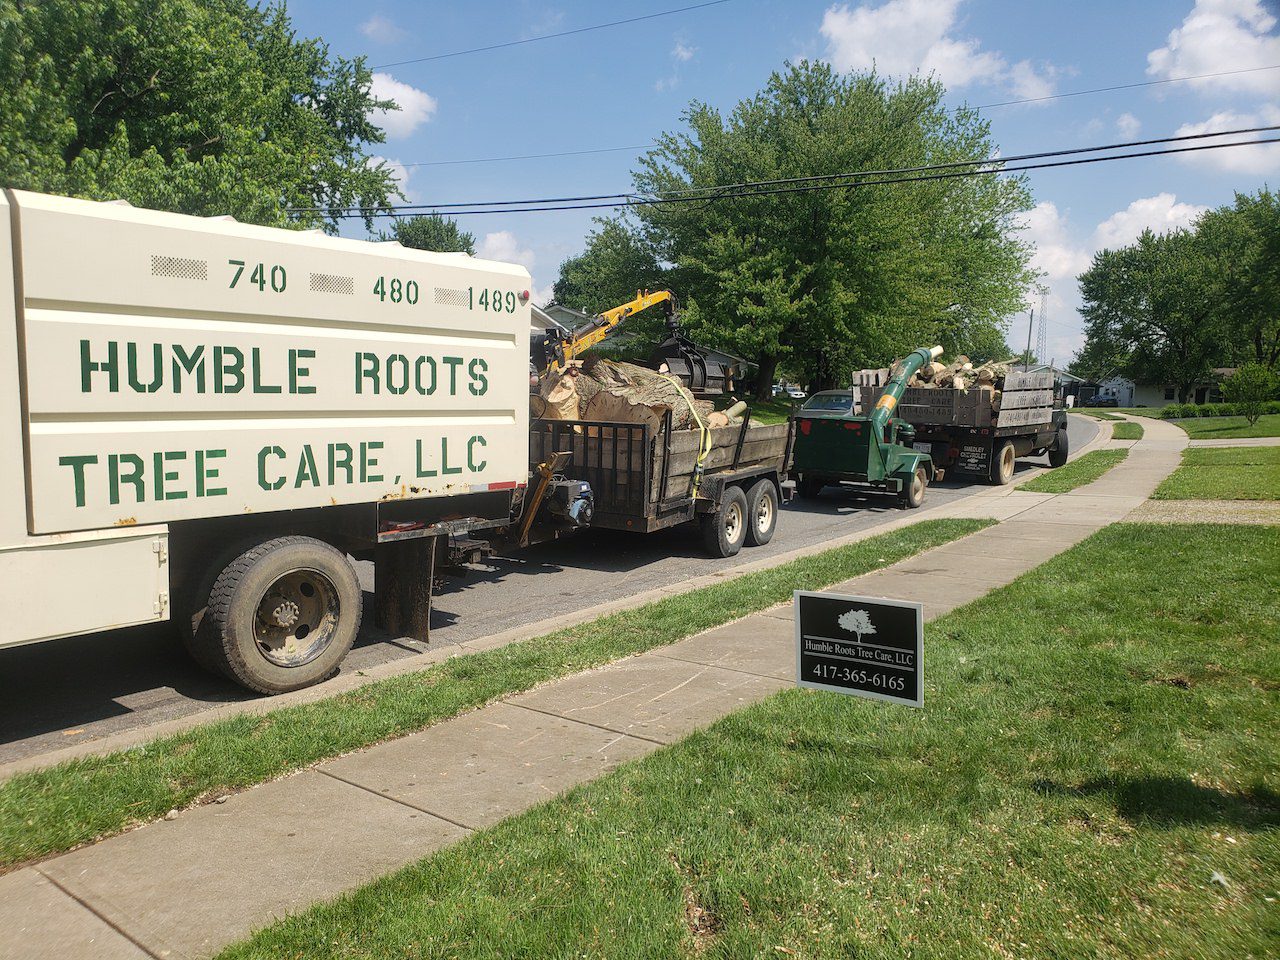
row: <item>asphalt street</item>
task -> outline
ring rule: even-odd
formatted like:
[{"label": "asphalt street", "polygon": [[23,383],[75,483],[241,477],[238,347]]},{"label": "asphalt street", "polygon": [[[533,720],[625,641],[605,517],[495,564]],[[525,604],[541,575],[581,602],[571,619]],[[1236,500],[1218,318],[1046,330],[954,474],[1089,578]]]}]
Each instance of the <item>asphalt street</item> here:
[{"label": "asphalt street", "polygon": [[[703,551],[695,529],[678,528],[652,535],[591,531],[568,539],[495,558],[463,577],[447,580],[436,596],[432,619],[431,646],[466,641],[704,575],[713,568],[724,569],[870,528],[902,515],[896,499],[860,493],[851,488],[829,488],[818,502],[796,500],[782,509],[774,541],[727,560],[710,561]],[[189,660],[171,624],[160,624],[0,650],[0,763],[174,718],[192,715],[220,704],[257,696],[204,672]],[[374,626],[370,615],[342,669],[346,673],[422,653],[429,645],[395,638]],[[956,501],[984,489],[984,484],[949,480],[929,488],[928,505]],[[1071,416],[1069,426],[1071,449],[1079,450],[1098,432],[1094,422]],[[365,590],[372,588],[372,563],[357,564]],[[1044,460],[1027,460],[1020,467],[1042,464]]]}]

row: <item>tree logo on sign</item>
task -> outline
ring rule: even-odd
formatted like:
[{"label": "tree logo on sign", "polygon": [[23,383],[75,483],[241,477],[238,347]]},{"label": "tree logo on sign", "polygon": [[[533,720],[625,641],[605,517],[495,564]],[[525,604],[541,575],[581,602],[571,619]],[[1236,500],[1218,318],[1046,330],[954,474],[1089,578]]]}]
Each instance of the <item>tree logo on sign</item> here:
[{"label": "tree logo on sign", "polygon": [[845,630],[856,634],[860,643],[863,635],[874,635],[877,631],[871,621],[868,611],[864,609],[846,611],[838,620],[839,626]]}]

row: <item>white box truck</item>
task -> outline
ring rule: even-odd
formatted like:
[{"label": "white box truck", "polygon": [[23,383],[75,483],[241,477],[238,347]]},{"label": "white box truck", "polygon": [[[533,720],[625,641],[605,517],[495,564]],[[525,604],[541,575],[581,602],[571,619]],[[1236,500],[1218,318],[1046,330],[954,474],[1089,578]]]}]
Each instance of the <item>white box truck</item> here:
[{"label": "white box truck", "polygon": [[442,537],[510,522],[513,493],[527,482],[529,274],[519,266],[328,236],[8,190],[0,205],[0,398],[0,647],[174,618],[180,621],[196,659],[259,692],[281,692],[314,683],[335,671],[360,628],[362,593],[346,554],[376,559],[378,614],[389,629],[425,633],[433,565]]}]

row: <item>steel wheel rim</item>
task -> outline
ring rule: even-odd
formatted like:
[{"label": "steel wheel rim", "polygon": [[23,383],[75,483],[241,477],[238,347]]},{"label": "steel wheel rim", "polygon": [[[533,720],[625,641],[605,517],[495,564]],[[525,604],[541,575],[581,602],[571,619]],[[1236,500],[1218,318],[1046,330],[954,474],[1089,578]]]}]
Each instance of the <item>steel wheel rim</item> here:
[{"label": "steel wheel rim", "polygon": [[302,666],[318,657],[332,642],[339,625],[340,603],[336,588],[327,576],[314,569],[304,568],[285,573],[268,586],[258,601],[253,628],[255,644],[264,659],[277,666],[291,668]]},{"label": "steel wheel rim", "polygon": [[1007,445],[1001,452],[1000,471],[1002,477],[1012,477],[1014,470],[1016,458],[1012,445]]},{"label": "steel wheel rim", "polygon": [[727,541],[734,544],[740,537],[744,529],[741,506],[736,502],[728,505],[725,509],[725,516],[724,525]]},{"label": "steel wheel rim", "polygon": [[773,518],[773,507],[772,498],[766,494],[759,497],[759,504],[757,509],[756,524],[757,533],[763,534],[767,533],[772,526]]}]

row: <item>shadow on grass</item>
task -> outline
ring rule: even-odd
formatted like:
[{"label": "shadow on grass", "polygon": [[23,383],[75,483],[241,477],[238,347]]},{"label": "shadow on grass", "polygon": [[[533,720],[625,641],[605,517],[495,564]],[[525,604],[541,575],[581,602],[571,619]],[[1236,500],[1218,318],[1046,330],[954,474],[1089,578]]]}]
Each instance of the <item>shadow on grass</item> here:
[{"label": "shadow on grass", "polygon": [[1037,781],[1036,789],[1052,794],[1083,797],[1103,796],[1111,800],[1119,814],[1132,824],[1159,827],[1219,825],[1246,830],[1262,830],[1280,827],[1280,795],[1264,786],[1245,792],[1234,792],[1201,786],[1183,778],[1150,776],[1137,778],[1113,777],[1095,779],[1073,787],[1046,780]]}]

